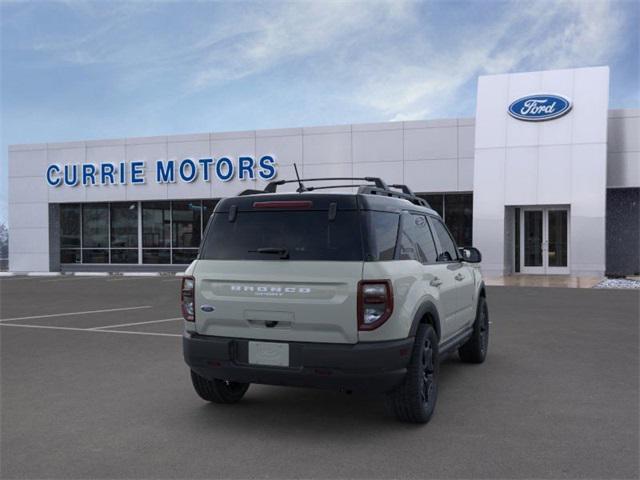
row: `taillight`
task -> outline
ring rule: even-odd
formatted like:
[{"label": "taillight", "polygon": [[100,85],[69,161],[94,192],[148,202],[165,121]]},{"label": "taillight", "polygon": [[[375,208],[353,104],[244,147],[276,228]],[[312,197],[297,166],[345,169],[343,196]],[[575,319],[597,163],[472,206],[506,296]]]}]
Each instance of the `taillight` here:
[{"label": "taillight", "polygon": [[358,283],[358,330],[373,330],[383,324],[391,315],[393,311],[393,294],[391,282],[388,280],[365,280]]},{"label": "taillight", "polygon": [[183,318],[187,321],[195,322],[195,305],[194,301],[195,281],[194,277],[186,276],[182,278],[181,291],[181,309]]}]

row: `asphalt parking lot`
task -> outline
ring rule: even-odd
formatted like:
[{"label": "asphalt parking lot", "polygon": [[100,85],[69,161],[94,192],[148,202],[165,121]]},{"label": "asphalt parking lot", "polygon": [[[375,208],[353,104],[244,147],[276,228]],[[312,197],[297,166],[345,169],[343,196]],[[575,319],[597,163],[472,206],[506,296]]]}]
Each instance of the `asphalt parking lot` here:
[{"label": "asphalt parking lot", "polygon": [[100,277],[17,277],[0,280],[1,387],[0,474],[1,478],[505,478],[638,478],[639,424],[639,291],[493,287],[487,291],[492,322],[489,358],[482,366],[468,366],[451,357],[442,365],[439,402],[435,416],[427,426],[405,425],[386,415],[380,398],[304,389],[252,386],[242,403],[232,406],[207,405],[194,394],[182,359],[176,278]]}]

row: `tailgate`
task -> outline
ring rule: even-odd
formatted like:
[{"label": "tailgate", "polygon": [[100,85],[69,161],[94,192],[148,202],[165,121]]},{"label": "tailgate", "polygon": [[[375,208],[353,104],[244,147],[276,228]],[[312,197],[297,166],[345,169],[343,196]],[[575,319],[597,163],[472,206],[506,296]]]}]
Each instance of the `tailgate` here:
[{"label": "tailgate", "polygon": [[362,277],[362,262],[239,260],[199,260],[194,271],[196,282],[195,296],[196,332],[203,335],[285,341],[336,343],[357,343],[357,283]]}]

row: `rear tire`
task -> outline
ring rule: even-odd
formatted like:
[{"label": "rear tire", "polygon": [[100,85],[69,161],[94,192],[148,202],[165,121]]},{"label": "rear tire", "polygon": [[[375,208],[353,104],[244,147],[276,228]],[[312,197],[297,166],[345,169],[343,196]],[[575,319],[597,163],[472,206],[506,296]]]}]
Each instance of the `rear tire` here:
[{"label": "rear tire", "polygon": [[232,404],[240,401],[248,389],[251,384],[245,383],[232,382],[216,379],[210,380],[203,377],[191,370],[191,378],[193,386],[197,394],[203,399],[210,402],[224,404]]},{"label": "rear tire", "polygon": [[484,362],[488,351],[489,331],[489,320],[487,303],[485,297],[480,297],[478,303],[476,318],[473,327],[473,332],[469,340],[458,349],[459,356],[463,362],[480,364]]},{"label": "rear tire", "polygon": [[387,406],[400,421],[414,423],[427,423],[433,415],[437,399],[438,390],[437,383],[439,368],[438,338],[435,331],[431,325],[423,324],[418,329],[410,361],[405,379],[401,385],[387,394]]}]

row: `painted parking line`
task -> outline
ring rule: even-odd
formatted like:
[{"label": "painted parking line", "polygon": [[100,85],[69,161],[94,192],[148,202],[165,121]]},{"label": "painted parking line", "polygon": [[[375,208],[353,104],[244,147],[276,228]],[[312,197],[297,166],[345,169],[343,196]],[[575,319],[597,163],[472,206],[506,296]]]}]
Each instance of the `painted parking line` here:
[{"label": "painted parking line", "polygon": [[101,313],[121,311],[134,310],[153,308],[150,306],[136,306],[134,307],[128,307],[98,310],[77,312],[60,313],[31,316],[19,317],[8,318],[0,319],[0,322],[10,321],[25,320],[45,318],[66,316],[70,316]]},{"label": "painted parking line", "polygon": [[41,283],[45,283],[66,282],[74,281],[97,280],[103,280],[106,278],[103,276],[84,276],[80,277],[72,276],[71,277],[65,278],[61,278],[49,280],[42,280]]},{"label": "painted parking line", "polygon": [[105,281],[110,282],[119,282],[123,281],[140,280],[150,280],[161,278],[157,276],[137,277],[128,277],[130,276],[122,277],[118,276],[118,278],[110,278]]},{"label": "painted parking line", "polygon": [[125,327],[141,325],[148,324],[173,321],[182,320],[182,317],[175,317],[177,318],[172,318],[155,320],[138,322],[121,324],[112,325],[108,325],[97,327],[88,328],[90,330],[99,330],[112,328]]},{"label": "painted parking line", "polygon": [[12,277],[0,277],[0,282],[5,282],[7,283],[12,282],[29,280],[30,281],[34,281],[42,280],[42,278],[38,277],[16,276]]},{"label": "painted parking line", "polygon": [[4,324],[0,323],[0,327],[8,327],[29,328],[40,329],[74,331],[89,332],[110,333],[123,334],[142,335],[153,336],[174,337],[181,337],[181,334],[174,334],[150,332],[131,331],[121,330],[111,330],[103,329],[101,330],[71,327],[44,326],[42,325],[12,324]]}]

